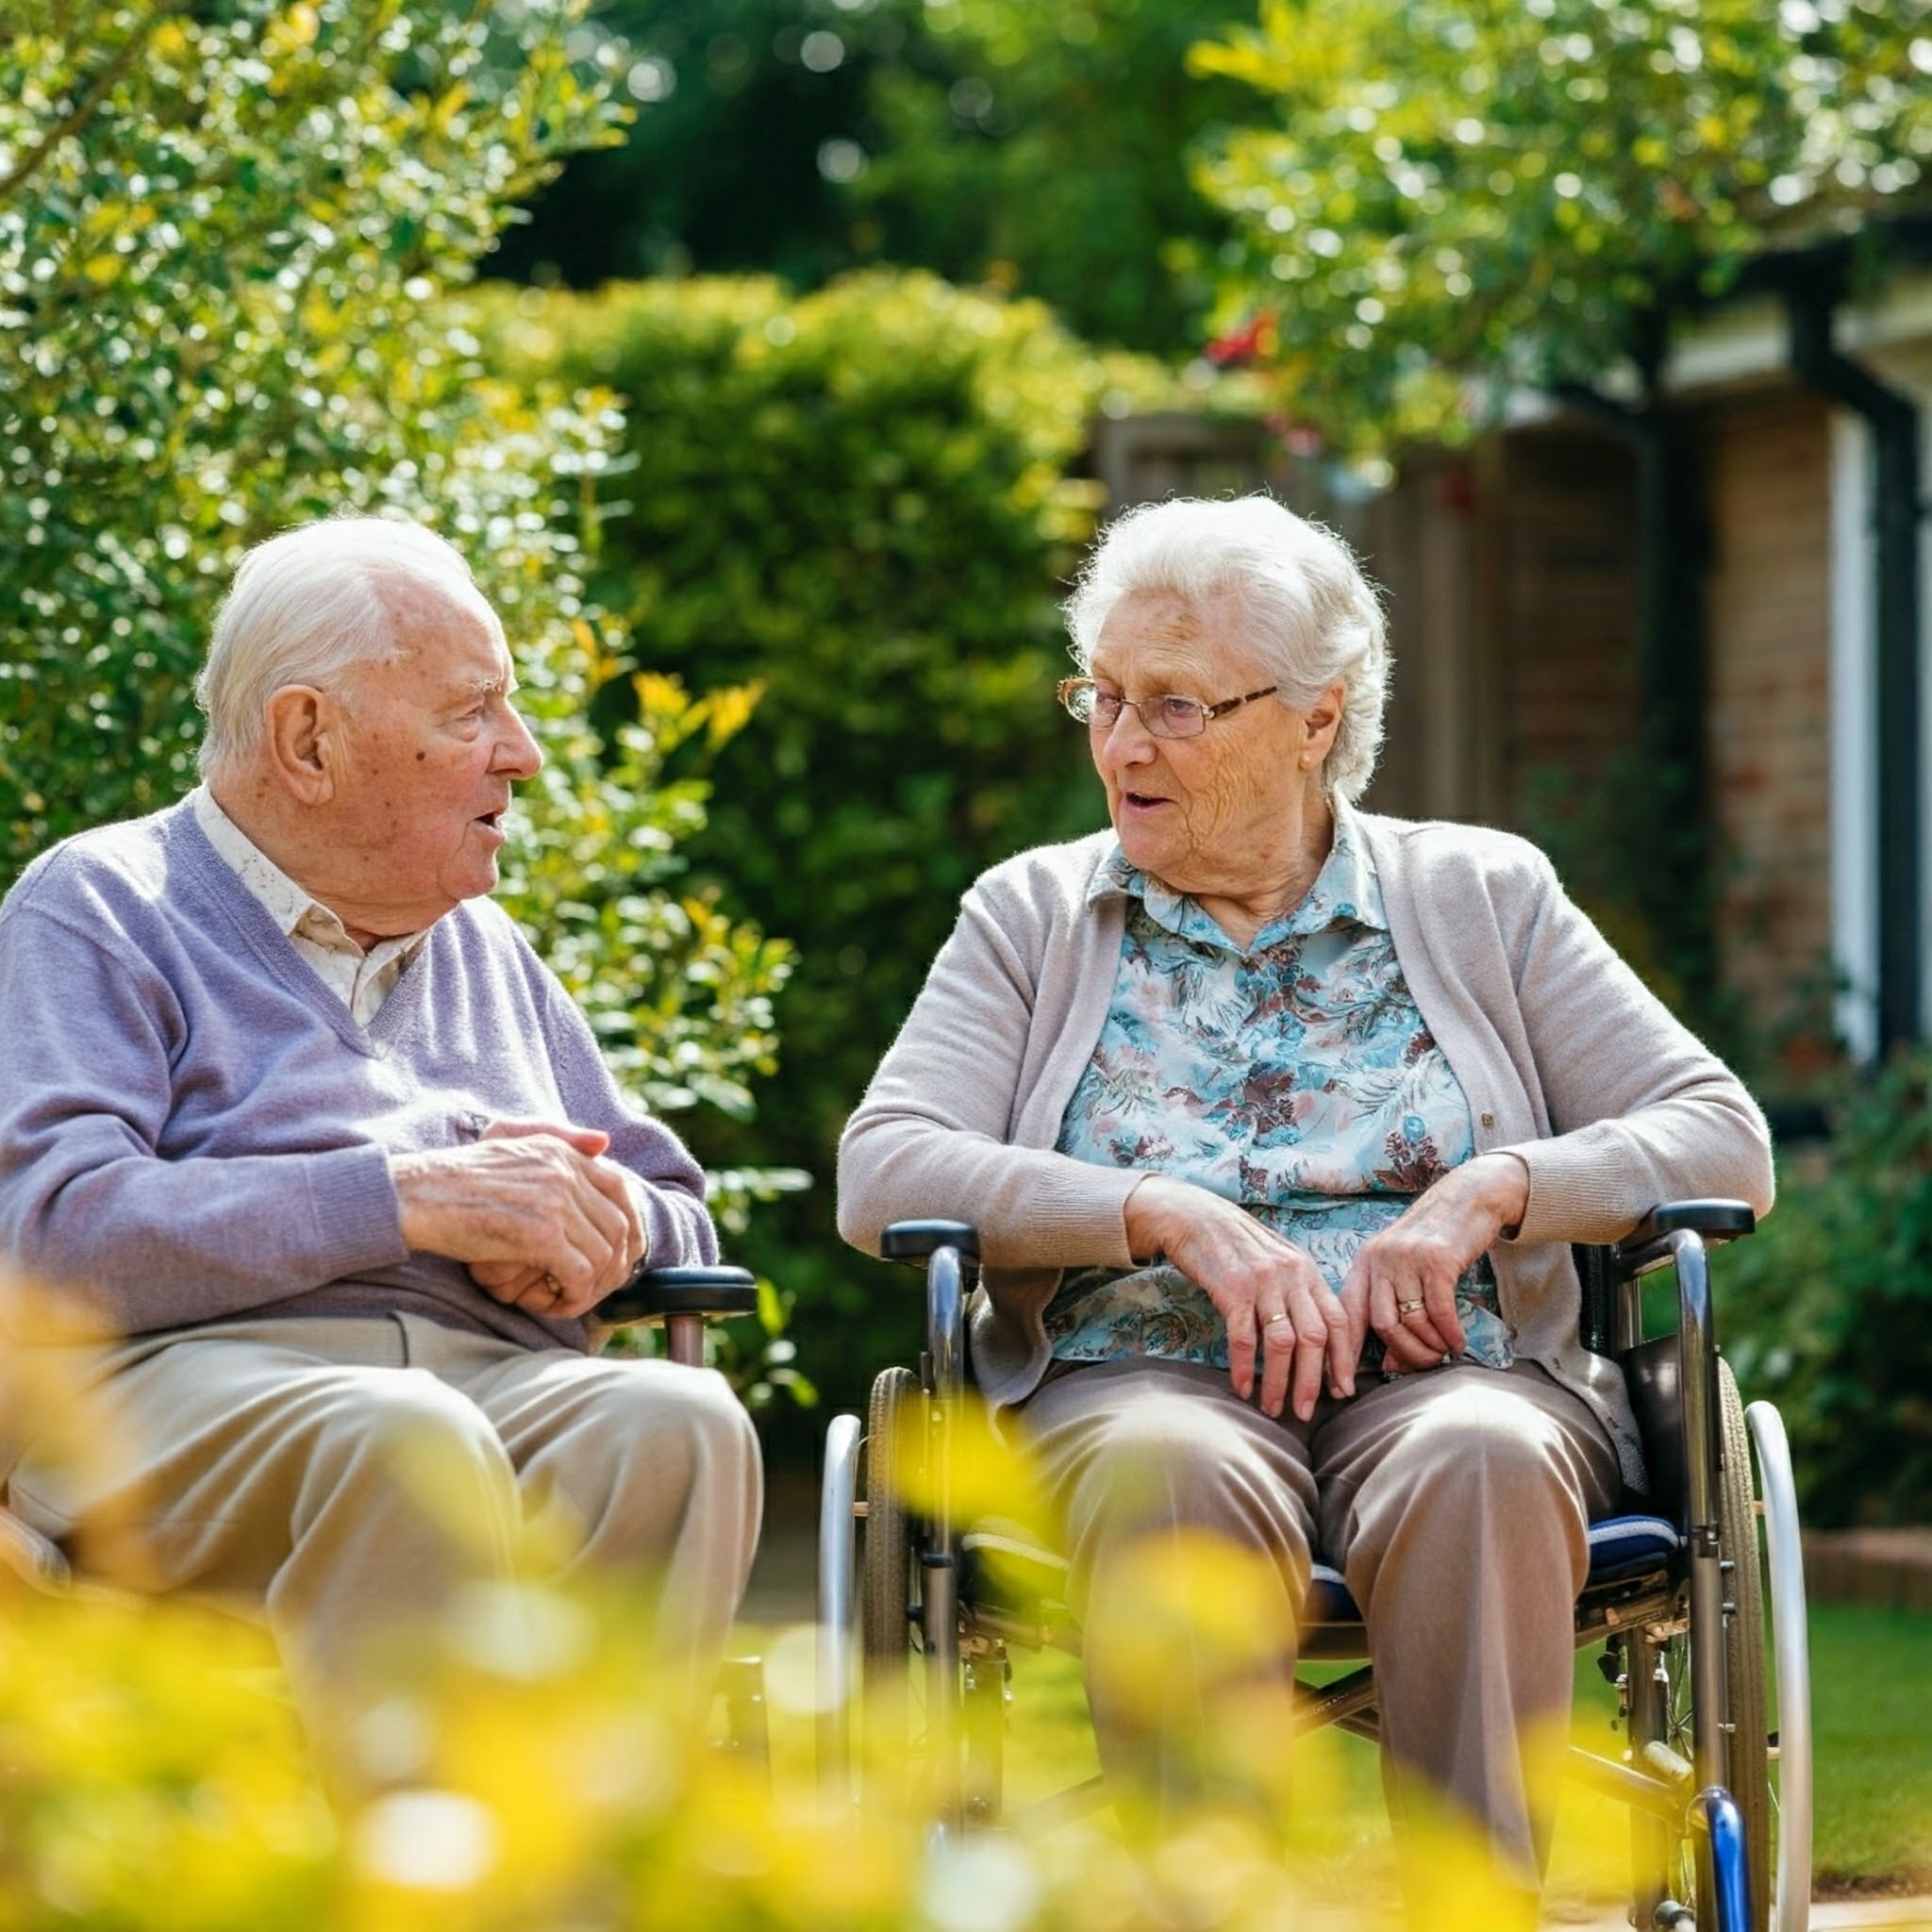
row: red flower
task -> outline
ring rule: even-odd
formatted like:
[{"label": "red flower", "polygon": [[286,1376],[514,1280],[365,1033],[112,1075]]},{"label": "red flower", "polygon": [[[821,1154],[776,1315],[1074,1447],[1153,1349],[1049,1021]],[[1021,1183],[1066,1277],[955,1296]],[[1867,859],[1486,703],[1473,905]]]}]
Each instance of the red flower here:
[{"label": "red flower", "polygon": [[1254,316],[1245,325],[1209,341],[1204,351],[1205,358],[1217,367],[1231,368],[1242,366],[1262,357],[1272,345],[1273,317],[1263,312]]}]

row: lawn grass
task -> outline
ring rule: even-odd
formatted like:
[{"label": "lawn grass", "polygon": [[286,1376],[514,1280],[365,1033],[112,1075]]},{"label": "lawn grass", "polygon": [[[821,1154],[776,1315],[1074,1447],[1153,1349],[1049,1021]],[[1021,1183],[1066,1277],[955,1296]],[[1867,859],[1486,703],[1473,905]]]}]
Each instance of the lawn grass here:
[{"label": "lawn grass", "polygon": [[1815,1863],[1822,1883],[1838,1891],[1895,1884],[1905,1889],[1932,1890],[1932,1616],[1872,1607],[1814,1606],[1809,1620],[1818,1792]]}]

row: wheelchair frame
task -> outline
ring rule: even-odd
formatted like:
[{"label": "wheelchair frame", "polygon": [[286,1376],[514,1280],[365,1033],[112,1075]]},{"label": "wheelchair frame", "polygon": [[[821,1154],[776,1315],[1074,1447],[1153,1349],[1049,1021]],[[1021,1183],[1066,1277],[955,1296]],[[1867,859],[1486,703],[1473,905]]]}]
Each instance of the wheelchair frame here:
[{"label": "wheelchair frame", "polygon": [[[1630,1742],[1621,1761],[1572,1745],[1571,1774],[1631,1809],[1635,1925],[1674,1932],[1701,1924],[1728,1932],[1806,1932],[1810,1898],[1811,1757],[1805,1598],[1792,1474],[1781,1417],[1768,1402],[1741,1407],[1718,1349],[1706,1248],[1752,1232],[1753,1211],[1741,1202],[1698,1201],[1662,1205],[1613,1248],[1577,1248],[1586,1344],[1624,1363],[1661,1504],[1679,1501],[1660,1548],[1591,1576],[1577,1603],[1576,1646],[1602,1642]],[[924,1221],[886,1229],[882,1253],[927,1269],[926,1344],[917,1377],[898,1367],[876,1378],[868,1422],[841,1414],[828,1427],[820,1522],[820,1772],[827,1794],[852,1801],[856,1651],[875,1690],[917,1651],[925,1663],[925,1753],[932,1766],[935,1833],[948,1838],[1000,1819],[1008,1644],[1079,1650],[1071,1617],[1027,1617],[975,1596],[951,1505],[950,1447],[966,1388],[965,1309],[977,1277],[977,1234],[966,1224]],[[1332,1724],[1370,1740],[1378,1734],[1372,1666],[1321,1687],[1298,1685],[1297,1731]],[[1304,1659],[1366,1657],[1359,1622],[1324,1620],[1318,1584],[1301,1650]],[[903,1416],[912,1414],[934,1508],[915,1515],[895,1493]],[[1644,1338],[1641,1279],[1665,1265],[1677,1272],[1676,1333]],[[1027,1807],[1032,1822],[1049,1824],[1107,1802],[1099,1778]],[[1779,1731],[1764,1725],[1763,1559],[1768,1568]],[[1767,1857],[1774,1803],[1779,1814],[1774,1888]]]}]

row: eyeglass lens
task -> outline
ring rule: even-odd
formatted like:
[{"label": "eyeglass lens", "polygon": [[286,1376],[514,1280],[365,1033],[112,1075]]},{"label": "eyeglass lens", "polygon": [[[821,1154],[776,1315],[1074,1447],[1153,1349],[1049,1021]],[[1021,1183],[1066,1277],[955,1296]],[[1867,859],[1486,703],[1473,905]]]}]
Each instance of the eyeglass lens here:
[{"label": "eyeglass lens", "polygon": [[1133,708],[1152,734],[1168,738],[1198,735],[1205,727],[1205,708],[1199,701],[1177,694],[1161,694],[1134,703],[1116,692],[1105,691],[1088,683],[1071,681],[1065,694],[1066,708],[1078,720],[1104,729],[1111,729],[1124,708]]}]

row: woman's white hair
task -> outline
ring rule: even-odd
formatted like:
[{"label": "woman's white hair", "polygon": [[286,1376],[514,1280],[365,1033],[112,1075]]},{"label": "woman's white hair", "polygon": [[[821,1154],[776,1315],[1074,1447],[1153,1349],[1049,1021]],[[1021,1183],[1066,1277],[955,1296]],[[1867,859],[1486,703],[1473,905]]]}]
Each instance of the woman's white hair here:
[{"label": "woman's white hair", "polygon": [[1352,803],[1367,786],[1381,743],[1389,669],[1386,626],[1378,593],[1341,538],[1259,493],[1232,500],[1172,499],[1133,508],[1112,523],[1083,568],[1064,609],[1078,664],[1087,673],[1103,626],[1124,597],[1161,592],[1231,615],[1236,642],[1280,689],[1280,701],[1304,709],[1338,679],[1345,686],[1341,722],[1322,775],[1328,792]]},{"label": "woman's white hair", "polygon": [[264,736],[266,702],[275,691],[293,684],[340,689],[363,664],[398,658],[406,648],[404,627],[429,604],[453,608],[479,619],[500,642],[502,626],[459,551],[419,524],[379,517],[341,516],[302,525],[261,542],[243,557],[215,623],[208,658],[196,681],[195,695],[208,721],[197,759],[205,777],[234,774],[252,760]]}]

